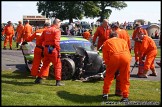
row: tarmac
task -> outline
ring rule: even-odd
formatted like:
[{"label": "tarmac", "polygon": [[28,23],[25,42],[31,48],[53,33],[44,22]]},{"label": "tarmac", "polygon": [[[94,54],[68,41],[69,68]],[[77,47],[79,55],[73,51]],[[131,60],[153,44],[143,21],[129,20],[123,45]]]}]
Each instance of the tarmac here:
[{"label": "tarmac", "polygon": [[[1,70],[4,71],[27,71],[23,55],[21,50],[1,50]],[[138,71],[138,67],[137,66],[133,68],[133,70],[132,69],[133,65],[134,66],[135,61],[134,59],[136,58],[132,57],[131,66],[130,66],[131,68],[129,68],[133,71],[132,72],[130,72],[130,79],[135,80],[144,80],[149,81],[147,80],[157,81],[161,81],[161,67],[159,67],[156,63],[156,62],[160,62],[161,58],[156,58],[154,62],[157,74],[159,75],[155,76],[148,76],[148,78],[138,78],[137,75]],[[148,74],[152,73],[150,69],[148,73]]]}]

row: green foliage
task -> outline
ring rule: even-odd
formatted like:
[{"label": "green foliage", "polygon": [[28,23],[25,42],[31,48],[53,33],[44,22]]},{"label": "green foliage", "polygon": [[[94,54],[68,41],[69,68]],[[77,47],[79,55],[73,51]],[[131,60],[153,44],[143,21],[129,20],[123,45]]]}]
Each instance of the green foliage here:
[{"label": "green foliage", "polygon": [[41,14],[46,16],[47,17],[56,17],[62,20],[70,19],[69,20],[69,22],[73,22],[73,18],[83,19],[83,16],[90,17],[96,17],[100,16],[103,21],[103,18],[108,18],[112,12],[111,9],[107,9],[107,7],[110,7],[115,8],[119,10],[122,9],[128,5],[122,1],[39,1],[37,3],[38,9],[37,9],[39,14],[40,12]]},{"label": "green foliage", "polygon": [[[52,76],[43,81],[43,84],[34,84],[34,80],[36,79],[30,76],[30,72],[24,71],[2,71],[1,74],[1,102],[2,106],[55,106],[96,106],[109,105],[107,104],[102,99],[102,93],[103,81],[91,82],[86,82],[86,83],[78,81],[73,81],[69,80],[63,81],[61,81],[65,83],[65,86],[56,87],[55,84],[55,79],[54,81]],[[161,90],[160,85],[160,81],[154,81],[134,80],[130,80],[130,94],[129,99],[130,101],[141,102],[149,102],[151,101],[157,104],[161,103],[160,102],[160,95]],[[115,87],[115,81],[114,81],[111,87],[109,96],[109,101],[114,103],[112,104],[108,104],[111,105],[115,104],[120,105],[120,101],[121,97],[115,96],[114,97]]]}]

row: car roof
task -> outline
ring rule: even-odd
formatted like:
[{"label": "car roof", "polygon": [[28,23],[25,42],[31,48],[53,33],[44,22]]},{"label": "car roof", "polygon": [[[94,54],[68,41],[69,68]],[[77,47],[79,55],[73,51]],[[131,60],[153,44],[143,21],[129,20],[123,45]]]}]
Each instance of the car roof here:
[{"label": "car roof", "polygon": [[63,36],[62,34],[61,39],[61,41],[67,41],[72,40],[81,41],[90,42],[86,39],[85,39],[81,36]]}]

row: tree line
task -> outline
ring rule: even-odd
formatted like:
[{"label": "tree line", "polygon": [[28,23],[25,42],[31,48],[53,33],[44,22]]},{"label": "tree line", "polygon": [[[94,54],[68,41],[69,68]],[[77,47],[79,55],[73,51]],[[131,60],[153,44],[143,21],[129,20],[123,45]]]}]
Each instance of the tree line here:
[{"label": "tree line", "polygon": [[69,23],[72,23],[73,21],[73,19],[79,19],[81,20],[84,16],[87,17],[93,18],[97,17],[101,17],[100,18],[99,22],[100,21],[101,23],[104,18],[109,18],[110,14],[111,16],[112,10],[109,8],[114,8],[118,10],[120,10],[128,6],[127,5],[124,1],[38,1],[36,5],[38,6],[37,11],[38,9],[38,13],[40,13],[48,18],[56,17],[62,20],[64,20],[69,19]]}]

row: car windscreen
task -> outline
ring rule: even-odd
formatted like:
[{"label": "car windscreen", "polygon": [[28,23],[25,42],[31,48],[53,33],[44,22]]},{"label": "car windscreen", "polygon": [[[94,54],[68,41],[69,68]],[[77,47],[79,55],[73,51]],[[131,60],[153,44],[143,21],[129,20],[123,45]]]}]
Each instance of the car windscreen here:
[{"label": "car windscreen", "polygon": [[92,50],[91,45],[92,44],[88,41],[78,41],[74,40],[71,40],[67,41],[60,41],[61,51],[62,52],[75,52],[74,46],[80,46],[84,48],[85,50],[90,51]]}]

